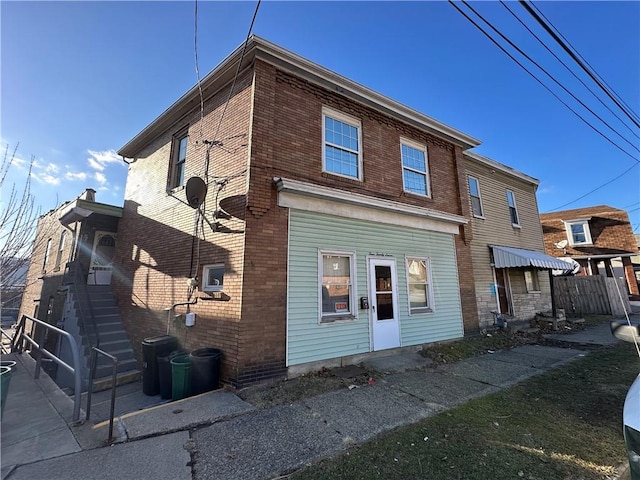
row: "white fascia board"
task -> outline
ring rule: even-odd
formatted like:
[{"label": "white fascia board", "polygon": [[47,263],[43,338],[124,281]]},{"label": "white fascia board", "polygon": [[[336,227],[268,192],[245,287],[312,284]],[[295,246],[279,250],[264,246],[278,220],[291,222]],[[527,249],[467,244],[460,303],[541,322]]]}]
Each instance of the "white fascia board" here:
[{"label": "white fascia board", "polygon": [[525,181],[526,182],[538,186],[540,182],[539,180],[524,173],[489,158],[470,151],[465,151],[464,155],[484,165]]},{"label": "white fascia board", "polygon": [[276,177],[274,181],[278,191],[278,206],[361,220],[452,234],[459,234],[459,226],[468,223],[468,219],[461,216],[397,202],[298,181]]}]

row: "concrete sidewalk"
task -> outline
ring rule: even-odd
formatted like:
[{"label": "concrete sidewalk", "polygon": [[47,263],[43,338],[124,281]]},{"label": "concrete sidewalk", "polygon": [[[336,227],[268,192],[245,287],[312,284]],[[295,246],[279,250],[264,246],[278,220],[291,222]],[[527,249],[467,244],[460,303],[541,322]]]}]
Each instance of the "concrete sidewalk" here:
[{"label": "concrete sidewalk", "polygon": [[[581,342],[567,348],[540,346],[523,346],[468,359],[454,364],[424,368],[425,359],[417,353],[380,357],[367,362],[368,367],[381,373],[375,384],[334,391],[300,400],[292,404],[259,410],[228,391],[220,390],[119,415],[115,432],[119,443],[106,448],[107,424],[104,420],[105,407],[92,407],[92,420],[76,427],[70,424],[72,400],[57,389],[45,373],[35,382],[29,371],[33,360],[26,354],[19,356],[18,370],[12,379],[2,427],[2,478],[9,480],[41,478],[54,479],[152,478],[157,479],[268,479],[287,473],[392,429],[444,411],[471,399],[504,389],[532,376],[562,365],[586,354],[580,347]],[[609,345],[615,340],[607,329],[595,327],[583,330],[592,344]],[[578,334],[559,335],[563,342]],[[97,403],[102,406],[103,399],[98,394]]]}]

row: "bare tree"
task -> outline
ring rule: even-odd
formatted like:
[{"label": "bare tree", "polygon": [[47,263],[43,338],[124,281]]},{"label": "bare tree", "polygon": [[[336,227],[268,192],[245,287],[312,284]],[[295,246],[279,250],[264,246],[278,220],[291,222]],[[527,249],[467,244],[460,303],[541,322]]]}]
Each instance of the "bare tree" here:
[{"label": "bare tree", "polygon": [[[40,214],[40,208],[35,206],[35,198],[31,190],[31,174],[35,158],[32,156],[27,169],[24,184],[20,187],[13,182],[9,199],[3,203],[0,213],[0,277],[2,289],[2,309],[20,308],[20,301],[25,284],[31,253],[34,247],[35,235]],[[11,151],[8,144],[5,149],[0,167],[0,189],[4,189],[4,184],[11,166],[16,167],[18,145]]]}]

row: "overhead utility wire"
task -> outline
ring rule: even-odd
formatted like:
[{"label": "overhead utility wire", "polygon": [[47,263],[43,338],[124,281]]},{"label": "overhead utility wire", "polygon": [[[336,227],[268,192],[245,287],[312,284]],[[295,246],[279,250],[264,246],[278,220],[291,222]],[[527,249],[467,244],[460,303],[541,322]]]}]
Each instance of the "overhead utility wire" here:
[{"label": "overhead utility wire", "polygon": [[640,139],[640,136],[632,128],[627,125],[623,119],[614,112],[612,108],[603,101],[574,71],[545,44],[534,31],[531,30],[510,8],[503,0],[499,1],[519,23],[543,46],[554,58],[566,68],[568,72],[584,86],[594,97],[597,100],[635,136]]},{"label": "overhead utility wire", "polygon": [[462,15],[484,34],[487,38],[499,48],[526,72],[548,91],[559,101],[593,130],[614,146],[619,150],[640,164],[640,160],[625,150],[591,124],[565,102],[546,85],[540,80],[521,63],[514,57],[492,37],[480,26],[456,5],[453,0],[448,0],[451,5]]},{"label": "overhead utility wire", "polygon": [[630,114],[629,109],[621,104],[616,97],[596,76],[592,71],[567,45],[531,7],[525,0],[519,0],[519,2],[534,18],[571,57],[605,93],[625,114],[636,126],[640,128],[640,123]]},{"label": "overhead utility wire", "polygon": [[549,211],[554,211],[559,210],[580,200],[600,189],[612,183],[620,178],[626,174],[634,168],[638,166],[638,162],[617,176],[586,193],[579,197],[569,202],[562,205]]},{"label": "overhead utility wire", "polygon": [[198,0],[195,0],[194,5],[194,46],[195,68],[197,79],[197,84],[199,92],[200,102],[200,140],[202,140],[203,134],[204,101],[203,97],[203,93],[201,85],[201,81],[199,69],[198,52]]},{"label": "overhead utility wire", "polygon": [[466,6],[498,35],[526,59],[537,67],[553,81],[557,85],[561,88],[575,100],[605,125],[614,133],[627,143],[633,148],[640,153],[640,148],[639,148],[621,134],[570,91],[543,67],[520,48],[489,22],[476,10],[464,0],[461,1]]},{"label": "overhead utility wire", "polygon": [[640,117],[613,89],[595,70],[589,63],[571,44],[569,40],[562,35],[562,34],[544,14],[532,1],[530,4],[537,12],[550,26],[558,35],[575,53],[593,72],[603,83],[611,92],[614,95],[618,98],[618,100],[628,108],[630,113],[634,115],[636,119],[640,119]]}]

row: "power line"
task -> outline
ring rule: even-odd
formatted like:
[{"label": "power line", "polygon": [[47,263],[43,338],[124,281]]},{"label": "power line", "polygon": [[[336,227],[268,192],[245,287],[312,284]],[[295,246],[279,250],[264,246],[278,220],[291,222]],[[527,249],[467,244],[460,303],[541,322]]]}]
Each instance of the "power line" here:
[{"label": "power line", "polygon": [[540,39],[538,35],[527,26],[510,8],[503,0],[499,1],[519,23],[543,46],[557,61],[565,67],[567,71],[585,87],[593,96],[597,100],[635,136],[640,139],[640,136],[630,127],[626,124],[624,120],[617,115],[584,81],[560,58]]},{"label": "power line", "polygon": [[579,197],[569,202],[562,205],[549,211],[554,211],[559,210],[580,200],[600,189],[612,183],[620,178],[630,171],[634,168],[638,166],[638,162],[617,176],[586,193]]},{"label": "power line", "polygon": [[545,74],[556,84],[593,115],[623,140],[640,153],[640,149],[623,136],[577,97],[544,68],[521,49],[488,21],[470,5],[464,0],[461,2],[466,6],[498,35],[520,54],[537,67]]},{"label": "power line", "polygon": [[570,43],[544,14],[533,2],[530,2],[531,5],[538,13],[554,30],[576,54],[593,72],[603,83],[618,99],[622,103],[627,107],[630,113],[634,115],[636,119],[640,119],[640,116],[621,98],[603,78],[602,76],[598,74],[595,70],[589,63]]},{"label": "power line", "polygon": [[525,0],[519,0],[519,2],[534,18],[571,57],[589,76],[623,112],[636,126],[640,128],[640,124],[618,100],[615,95],[610,92],[608,88],[600,81],[592,71],[572,50],[528,4]]},{"label": "power line", "polygon": [[[453,0],[448,0],[451,5],[462,15],[478,29],[493,43],[510,58],[534,79],[555,97],[559,101],[593,130],[619,150],[634,160],[635,162],[640,163],[640,161],[636,157],[625,150],[612,140],[595,127],[584,118],[539,79],[501,45],[479,25],[457,6]],[[482,19],[487,23],[486,20]]]}]

